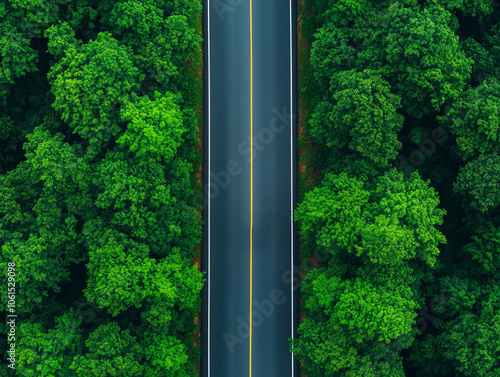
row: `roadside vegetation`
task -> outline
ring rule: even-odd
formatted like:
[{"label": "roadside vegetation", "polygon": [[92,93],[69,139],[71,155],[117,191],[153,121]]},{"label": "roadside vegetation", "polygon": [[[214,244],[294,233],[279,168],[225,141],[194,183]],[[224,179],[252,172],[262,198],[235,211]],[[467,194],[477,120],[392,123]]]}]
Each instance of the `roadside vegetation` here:
[{"label": "roadside vegetation", "polygon": [[[200,294],[204,279],[194,262],[201,237],[201,216],[194,206],[193,195],[200,163],[198,128],[202,95],[199,71],[201,63],[200,0],[134,0],[112,1],[82,0],[0,1],[0,276],[6,282],[8,267],[15,264],[16,370],[2,366],[0,376],[138,376],[196,376],[200,355],[196,342]],[[0,348],[5,360],[9,347],[6,335],[1,337]],[[1,292],[3,319],[6,315],[7,289]],[[4,320],[0,326],[3,335],[10,329]]]},{"label": "roadside vegetation", "polygon": [[310,257],[321,255],[320,264],[308,271],[301,283],[301,308],[303,315],[292,349],[300,362],[302,375],[309,377],[404,377],[496,376],[500,374],[500,177],[500,8],[494,0],[435,1],[304,0],[299,2],[300,32],[305,42],[299,48],[299,108],[302,112],[302,137],[298,147],[302,150],[299,204],[294,216],[299,223],[301,265]]}]

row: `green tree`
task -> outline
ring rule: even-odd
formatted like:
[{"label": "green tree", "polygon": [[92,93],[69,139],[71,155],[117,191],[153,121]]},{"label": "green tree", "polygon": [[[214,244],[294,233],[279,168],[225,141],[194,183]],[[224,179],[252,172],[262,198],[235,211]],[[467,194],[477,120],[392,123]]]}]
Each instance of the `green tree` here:
[{"label": "green tree", "polygon": [[486,79],[490,79],[497,75],[498,71],[496,60],[490,49],[472,38],[469,38],[461,42],[462,48],[468,58],[472,58],[474,62],[471,74],[472,83],[476,86],[480,84]]},{"label": "green tree", "polygon": [[25,146],[27,160],[20,163],[16,169],[0,177],[0,211],[2,215],[0,226],[3,238],[2,253],[2,266],[13,260],[23,273],[18,275],[19,291],[17,298],[20,312],[32,312],[49,293],[59,292],[61,284],[70,279],[69,265],[85,261],[82,236],[77,230],[81,223],[82,216],[91,214],[88,190],[85,186],[85,175],[89,173],[87,164],[78,165],[69,145],[62,141],[63,137],[60,133],[54,137],[41,128],[36,128],[34,133],[28,135],[29,141]]},{"label": "green tree", "polygon": [[457,179],[454,185],[454,191],[462,195],[464,206],[483,212],[486,212],[497,207],[500,203],[500,182],[499,178],[500,168],[500,157],[496,154],[490,155],[482,155],[475,160],[468,162],[465,166],[460,169]]},{"label": "green tree", "polygon": [[64,57],[66,51],[70,46],[74,48],[81,44],[81,40],[77,40],[75,31],[66,21],[61,24],[55,24],[46,29],[44,35],[48,40],[48,52],[54,56],[60,58]]},{"label": "green tree", "polygon": [[311,61],[315,76],[324,94],[329,87],[330,81],[338,72],[355,68],[359,71],[372,68],[391,84],[392,92],[399,95],[406,113],[417,118],[440,110],[443,105],[458,98],[470,77],[473,60],[466,57],[460,46],[458,38],[450,27],[451,15],[447,10],[434,6],[421,9],[415,5],[406,7],[397,1],[379,14],[381,10],[375,10],[366,17],[362,17],[350,27],[340,28],[332,22],[326,22],[315,34],[316,41],[312,44]]},{"label": "green tree", "polygon": [[391,353],[411,346],[416,331],[412,328],[416,315],[414,310],[420,307],[417,287],[425,269],[434,265],[439,252],[438,245],[447,241],[437,227],[442,224],[445,211],[438,208],[439,200],[434,190],[415,173],[406,179],[394,169],[370,183],[353,178],[344,173],[338,175],[328,174],[322,186],[307,193],[304,200],[295,211],[295,217],[299,222],[299,231],[306,248],[320,247],[333,255],[326,267],[309,272],[301,285],[306,316],[298,328],[299,338],[292,343],[292,349],[302,363],[306,373],[312,376],[328,376],[338,372],[342,376],[366,375],[403,376],[402,359],[398,356],[388,356],[387,344],[398,342]]},{"label": "green tree", "polygon": [[365,51],[360,53],[360,59],[375,59],[382,62],[381,70],[383,75],[391,84],[394,91],[401,96],[404,109],[409,115],[419,118],[431,112],[438,111],[446,103],[457,99],[465,87],[467,81],[470,77],[473,61],[467,58],[460,48],[459,40],[450,27],[450,13],[438,7],[431,7],[420,10],[402,7],[396,3],[391,8],[386,16],[387,29],[383,29],[372,36],[373,40],[380,38],[380,44],[374,43]]},{"label": "green tree", "polygon": [[484,269],[485,273],[494,274],[500,272],[500,227],[496,226],[491,221],[487,221],[483,224],[481,224],[475,235],[471,236],[471,242],[464,246],[464,250],[469,253],[472,259],[478,261]]},{"label": "green tree", "polygon": [[59,376],[69,377],[68,369],[74,357],[82,353],[84,346],[81,331],[82,317],[77,314],[72,308],[71,310],[59,317],[55,318],[55,328],[46,330],[45,328],[46,324],[38,322],[23,322],[19,324],[18,331],[19,331],[18,338],[16,358],[18,363],[17,367],[23,376],[30,377],[40,376],[41,377]]},{"label": "green tree", "polygon": [[359,153],[365,158],[379,166],[388,166],[388,161],[395,158],[401,145],[397,138],[397,132],[401,130],[404,117],[396,112],[401,106],[399,97],[390,92],[390,85],[379,75],[367,70],[359,73],[353,70],[339,73],[332,78],[331,84],[332,100],[325,102],[321,102],[315,110],[310,121],[311,133],[315,139],[329,147],[341,148],[348,145],[350,149]]},{"label": "green tree", "polygon": [[186,132],[186,128],[183,122],[183,116],[173,94],[169,92],[163,95],[156,91],[154,101],[152,101],[146,96],[138,99],[136,104],[132,103],[127,104],[121,113],[121,119],[127,123],[127,129],[117,140],[117,144],[135,154],[139,160],[145,156],[153,160],[169,163],[175,156],[177,150],[183,142],[182,136]]},{"label": "green tree", "polygon": [[48,77],[51,83],[52,91],[55,97],[54,108],[59,111],[63,120],[69,123],[75,132],[83,136],[90,131],[96,132],[107,128],[110,133],[115,135],[119,132],[117,111],[119,106],[123,105],[133,91],[138,89],[145,76],[134,66],[130,56],[130,51],[118,43],[110,33],[99,33],[97,39],[81,46],[70,45],[64,57],[58,63],[51,67]]},{"label": "green tree", "polygon": [[[196,53],[200,53],[201,38],[190,23],[190,18],[184,13],[180,13],[176,7],[172,10],[172,4],[150,0],[146,1],[131,0],[112,3],[104,3],[100,5],[100,10],[104,15],[103,22],[108,26],[110,31],[119,35],[124,43],[133,50],[133,58],[135,66],[146,72],[146,79],[163,85],[172,81],[176,84],[182,81],[183,69],[186,59],[192,59]],[[197,12],[201,11],[200,2],[195,1],[186,9],[187,13]]]},{"label": "green tree", "polygon": [[444,126],[456,136],[456,141],[460,157],[465,160],[476,157],[480,154],[499,152],[497,141],[499,137],[500,123],[500,85],[495,79],[485,80],[485,81],[476,88],[471,88],[464,92],[456,102],[449,109],[444,116],[438,118]]},{"label": "green tree", "polygon": [[[0,105],[6,106],[6,100],[11,91],[12,87],[15,83],[15,79],[25,76],[28,73],[37,71],[36,65],[38,61],[38,53],[30,47],[30,40],[17,31],[17,29],[11,25],[3,22],[0,26]],[[0,14],[2,13],[0,8]]]},{"label": "green tree", "polygon": [[[496,313],[485,314],[480,317],[471,313],[462,313],[459,321],[455,320],[447,324],[447,332],[441,337],[445,351],[443,353],[446,359],[451,360],[456,370],[466,376],[475,376],[479,375],[487,377],[494,377],[500,373],[500,365],[497,363],[500,356],[500,315]],[[498,298],[495,303],[498,305]]]},{"label": "green tree", "polygon": [[496,3],[491,0],[439,0],[437,1],[427,1],[428,4],[438,4],[444,8],[448,10],[459,10],[463,15],[482,18],[486,16],[491,15],[494,11],[496,7]]},{"label": "green tree", "polygon": [[197,375],[193,368],[185,368],[192,363],[188,363],[187,347],[175,337],[167,335],[165,332],[153,331],[148,331],[145,335],[145,343],[144,352],[148,367],[144,376],[149,377],[172,376],[180,375],[194,377]]},{"label": "green tree", "polygon": [[170,312],[174,307],[180,309],[192,309],[198,304],[197,295],[202,286],[202,275],[195,267],[191,268],[182,261],[178,251],[174,249],[175,254],[159,261],[149,257],[149,247],[142,243],[135,242],[127,238],[125,234],[110,230],[97,230],[103,225],[96,222],[86,224],[84,233],[89,235],[89,242],[95,243],[90,248],[90,259],[87,267],[89,271],[89,279],[85,293],[88,299],[97,303],[100,307],[108,308],[110,314],[115,315],[134,306],[139,308],[146,304],[144,315],[144,319],[153,324],[167,323],[171,318]]},{"label": "green tree", "polygon": [[85,342],[88,351],[85,355],[80,354],[75,356],[69,368],[77,376],[93,376],[100,377],[115,376],[119,377],[132,376],[144,376],[144,367],[140,363],[143,356],[143,347],[137,341],[136,337],[133,336],[128,329],[122,330],[116,322],[100,325],[89,337]]},{"label": "green tree", "polygon": [[43,35],[43,31],[51,25],[57,22],[61,9],[69,3],[69,0],[15,0],[2,2],[0,6],[0,15],[4,20],[3,24],[9,24],[18,27],[20,32],[28,38],[35,38]]},{"label": "green tree", "polygon": [[328,248],[335,244],[334,252],[342,250],[362,258],[364,262],[392,265],[397,265],[405,260],[416,258],[426,262],[430,267],[434,264],[439,253],[438,245],[447,241],[437,228],[443,221],[445,210],[437,208],[439,200],[435,191],[414,172],[407,180],[393,168],[388,174],[381,176],[371,185],[345,175],[328,175],[322,187],[316,188],[307,194],[303,203],[295,210],[295,217],[301,224],[299,232],[309,249],[317,245]]},{"label": "green tree", "polygon": [[424,339],[417,341],[414,346],[410,358],[412,365],[422,365],[422,372],[429,376],[440,376],[442,372],[448,373],[452,368],[461,375],[469,377],[476,376],[485,376],[492,377],[498,375],[500,368],[498,363],[499,349],[500,318],[497,309],[499,303],[500,291],[497,283],[493,278],[480,285],[472,279],[467,277],[462,279],[452,290],[441,310],[448,314],[444,319],[436,319],[432,324],[439,330],[438,335],[429,335]]},{"label": "green tree", "polygon": [[311,65],[314,70],[314,75],[319,84],[323,94],[329,93],[331,79],[337,74],[342,71],[354,68],[354,63],[357,57],[357,51],[356,47],[352,45],[350,35],[349,29],[345,28],[340,28],[331,23],[326,23],[322,28],[318,29],[314,36],[317,39],[313,42],[311,50]]},{"label": "green tree", "polygon": [[191,258],[194,246],[199,242],[201,235],[198,223],[199,215],[193,211],[183,211],[188,205],[190,196],[193,192],[190,186],[189,174],[191,170],[191,165],[184,162],[177,162],[173,164],[171,172],[167,172],[164,165],[144,159],[131,161],[126,158],[128,152],[116,150],[110,153],[95,167],[98,172],[94,182],[98,193],[95,202],[96,207],[100,209],[103,217],[108,220],[110,226],[128,234],[136,240],[147,244],[153,254],[161,256],[167,255],[173,248],[178,247],[184,257]]},{"label": "green tree", "polygon": [[[298,327],[299,338],[293,341],[292,350],[303,364],[304,372],[312,376],[328,376],[337,372],[342,376],[368,375],[395,376],[403,376],[402,359],[394,354],[410,345],[414,337],[413,325],[416,314],[413,310],[418,307],[410,284],[412,280],[410,268],[383,267],[383,271],[389,274],[394,281],[386,278],[382,281],[373,278],[369,273],[356,275],[354,267],[351,278],[340,277],[335,269],[331,268],[316,269],[309,273],[301,284],[301,291],[303,295],[306,317]],[[373,268],[369,265],[366,270]]]}]

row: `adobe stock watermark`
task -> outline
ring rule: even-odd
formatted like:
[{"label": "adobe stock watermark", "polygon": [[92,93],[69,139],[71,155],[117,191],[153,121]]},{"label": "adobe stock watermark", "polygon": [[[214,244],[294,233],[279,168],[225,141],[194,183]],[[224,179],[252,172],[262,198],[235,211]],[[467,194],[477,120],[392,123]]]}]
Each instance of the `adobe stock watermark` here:
[{"label": "adobe stock watermark", "polygon": [[[264,322],[264,318],[268,318],[273,315],[276,306],[281,305],[287,301],[284,292],[279,289],[274,289],[271,293],[269,298],[261,301],[253,300],[253,307],[256,308],[252,310],[252,330],[261,326]],[[234,347],[238,344],[243,344],[245,340],[249,338],[250,332],[250,315],[246,321],[239,315],[236,320],[238,323],[236,330],[236,335],[228,332],[225,332],[222,336],[231,354],[234,353]]]},{"label": "adobe stock watermark", "polygon": [[[463,284],[461,284],[455,276],[452,281],[448,280],[445,284],[445,287],[441,289],[440,298],[432,299],[427,308],[418,309],[419,315],[423,317],[415,322],[412,327],[417,328],[420,333],[422,334],[426,332],[429,324],[433,322],[438,316],[444,314],[445,305],[452,303],[456,300],[447,296],[447,293],[454,290],[462,290],[466,288]],[[387,369],[389,361],[400,356],[403,347],[402,343],[409,342],[413,337],[412,333],[405,333],[389,344],[382,344],[383,350],[375,357],[374,361],[377,364],[372,364],[372,370],[377,373],[383,369]],[[385,363],[381,363],[381,361],[385,361]]]},{"label": "adobe stock watermark", "polygon": [[406,158],[400,154],[397,158],[398,164],[397,168],[399,172],[403,173],[403,175],[408,176],[416,170],[420,166],[421,166],[428,157],[435,153],[437,145],[445,143],[448,138],[446,134],[442,128],[438,127],[431,131],[430,136],[417,143],[418,148],[414,149]]},{"label": "adobe stock watermark", "polygon": [[[282,275],[282,282],[287,285],[291,285],[292,292],[295,292],[299,287],[302,280],[301,270],[311,267],[317,267],[319,263],[328,259],[331,254],[331,250],[337,247],[337,244],[333,244],[328,248],[318,245],[312,253],[310,257],[304,260],[300,266],[294,265],[292,269],[286,270]],[[261,301],[254,300],[252,310],[252,331],[262,326],[266,318],[270,318],[274,313],[276,307],[282,305],[287,302],[287,297],[281,289],[275,289],[270,292],[269,298]],[[239,315],[236,319],[236,329],[235,333],[227,331],[222,334],[223,339],[231,354],[233,354],[236,346],[243,343],[249,338],[250,330],[250,314],[245,318]]]},{"label": "adobe stock watermark", "polygon": [[[60,337],[59,336],[52,339],[53,340],[50,349],[45,349],[42,351],[34,350],[36,357],[31,359],[35,361],[22,367],[17,370],[24,377],[33,377],[39,375],[39,367],[41,368],[44,363],[49,362],[58,358],[60,354],[64,353],[67,346],[64,342],[64,338],[71,336],[75,337],[82,334],[81,323],[84,322],[88,324],[96,320],[98,313],[105,309],[100,307],[94,302],[87,301],[79,303],[76,309],[77,320],[75,321],[64,322],[64,327],[60,329],[64,336]],[[105,297],[101,293],[98,297]],[[109,296],[112,293],[108,293]]]},{"label": "adobe stock watermark", "polygon": [[221,22],[224,21],[224,14],[228,12],[231,13],[235,10],[237,6],[241,5],[244,1],[245,0],[217,0],[213,1],[212,2],[214,8],[218,15]]},{"label": "adobe stock watermark", "polygon": [[[251,141],[249,136],[247,141],[242,141],[237,147],[238,154],[242,156],[249,156],[245,161],[251,161],[250,155],[253,148],[253,158],[254,160],[257,152],[262,151],[275,139],[276,135],[284,131],[291,124],[291,120],[297,117],[287,111],[286,105],[281,113],[276,107],[272,111],[275,115],[270,121],[269,126],[258,131]],[[235,160],[231,160],[227,162],[225,170],[214,173],[212,170],[209,174],[210,184],[204,186],[202,192],[197,192],[194,197],[194,208],[206,209],[208,203],[208,198],[212,199],[218,196],[222,190],[230,184],[231,178],[239,175],[243,172],[243,168],[239,162]],[[201,202],[201,206],[197,203]],[[281,123],[277,124],[279,120]]]},{"label": "adobe stock watermark", "polygon": [[428,309],[419,309],[419,314],[424,317],[416,322],[414,326],[418,327],[421,333],[424,333],[427,329],[429,322],[431,323],[438,317],[435,317],[445,313],[444,309],[446,305],[455,302],[455,298],[446,297],[446,294],[454,290],[457,291],[465,290],[466,286],[460,283],[456,277],[454,277],[453,281],[447,280],[445,284],[445,287],[441,289],[440,299],[433,299],[429,304]]},{"label": "adobe stock watermark", "polygon": [[[394,21],[399,15],[400,9],[399,0],[389,0],[389,4],[383,9],[378,9],[370,19],[369,29],[370,31],[369,35],[371,36],[386,30]],[[354,28],[353,31],[358,34],[351,40],[358,50],[362,50],[366,48],[366,42],[365,40],[367,28]],[[357,53],[347,56],[348,63],[354,64]]]},{"label": "adobe stock watermark", "polygon": [[103,141],[106,136],[104,135],[110,134],[110,131],[106,129],[102,129],[98,130],[88,130],[83,133],[82,140],[70,146],[71,155],[69,160],[61,160],[57,162],[53,162],[52,165],[53,168],[59,171],[60,174],[72,172],[82,163],[81,159],[87,155],[89,148],[94,148],[102,146],[104,142]]}]

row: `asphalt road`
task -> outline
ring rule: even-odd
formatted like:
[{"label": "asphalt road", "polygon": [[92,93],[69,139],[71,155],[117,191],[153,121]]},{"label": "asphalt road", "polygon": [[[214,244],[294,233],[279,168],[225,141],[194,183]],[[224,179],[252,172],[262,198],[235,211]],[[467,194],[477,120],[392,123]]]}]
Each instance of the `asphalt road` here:
[{"label": "asphalt road", "polygon": [[296,156],[295,148],[296,118],[290,115],[296,113],[295,52],[296,11],[294,2],[287,0],[227,0],[204,0],[204,71],[205,93],[204,116],[204,185],[206,197],[202,267],[207,272],[202,309],[202,377],[283,377],[298,376],[288,339],[294,336],[298,316],[297,277],[291,272],[296,259],[296,243],[292,212],[295,202],[295,178]]}]

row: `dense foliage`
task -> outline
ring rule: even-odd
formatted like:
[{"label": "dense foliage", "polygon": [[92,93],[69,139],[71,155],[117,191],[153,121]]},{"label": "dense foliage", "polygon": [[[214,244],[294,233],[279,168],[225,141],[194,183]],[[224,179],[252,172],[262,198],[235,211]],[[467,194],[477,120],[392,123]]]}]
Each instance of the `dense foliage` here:
[{"label": "dense foliage", "polygon": [[[201,237],[200,216],[193,206],[193,164],[196,157],[198,84],[192,62],[200,59],[201,39],[199,32],[200,0],[122,0],[118,1],[76,0],[0,0],[0,274],[5,282],[9,263],[15,262],[16,280],[16,371],[3,366],[0,376],[195,376],[199,355],[195,340],[203,276],[192,262]],[[5,358],[8,349],[6,336],[1,338],[0,349]],[[7,290],[1,290],[2,304],[7,302]],[[8,329],[4,320],[1,326],[2,334]]]},{"label": "dense foliage", "polygon": [[430,377],[491,377],[500,375],[500,136],[500,8],[494,0],[437,1],[417,0],[384,1],[364,0],[304,0],[301,10],[301,32],[310,46],[310,73],[304,67],[300,95],[307,105],[306,133],[311,139],[309,162],[316,168],[316,183],[307,187],[294,215],[299,225],[302,260],[318,252],[325,256],[319,268],[308,271],[301,283],[302,308],[304,316],[291,347],[307,377],[400,377],[407,376]]}]

